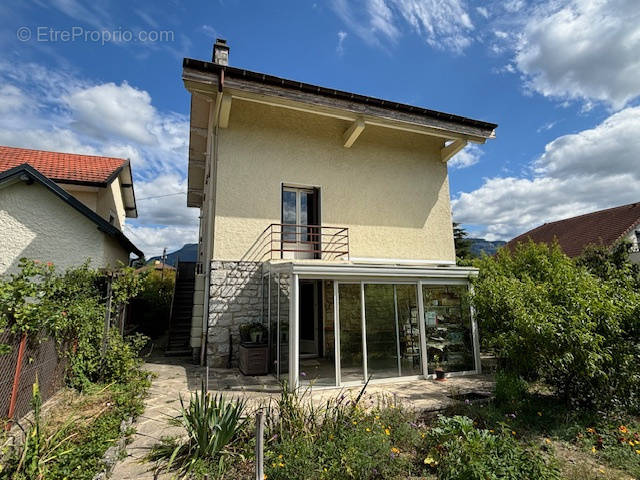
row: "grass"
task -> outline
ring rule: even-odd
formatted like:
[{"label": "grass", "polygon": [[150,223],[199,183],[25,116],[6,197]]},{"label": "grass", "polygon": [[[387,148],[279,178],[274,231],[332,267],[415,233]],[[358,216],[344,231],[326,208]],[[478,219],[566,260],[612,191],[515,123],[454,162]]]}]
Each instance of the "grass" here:
[{"label": "grass", "polygon": [[478,425],[484,428],[495,428],[500,425],[504,425],[516,432],[519,439],[533,444],[548,445],[550,449],[555,449],[563,465],[565,478],[592,479],[590,478],[615,479],[640,478],[640,419],[636,416],[597,412],[571,411],[561,402],[548,393],[544,388],[540,386],[524,394],[513,402],[492,402],[484,404],[465,404],[449,410],[448,414],[462,414],[474,419]]},{"label": "grass", "polygon": [[[143,398],[149,385],[149,379],[142,373],[126,384],[93,385],[88,390],[82,393],[69,389],[59,393],[57,400],[31,422],[39,422],[40,435],[33,435],[33,426],[26,424],[22,427],[31,433],[33,438],[39,437],[42,441],[29,451],[26,456],[32,459],[34,467],[30,470],[18,467],[25,450],[19,447],[11,447],[5,441],[4,456],[0,478],[11,478],[17,480],[45,479],[57,480],[62,479],[92,480],[96,474],[103,470],[102,458],[107,449],[115,444],[121,435],[121,423],[131,417],[139,415],[143,409]],[[51,438],[58,439],[55,443],[46,441]]]}]

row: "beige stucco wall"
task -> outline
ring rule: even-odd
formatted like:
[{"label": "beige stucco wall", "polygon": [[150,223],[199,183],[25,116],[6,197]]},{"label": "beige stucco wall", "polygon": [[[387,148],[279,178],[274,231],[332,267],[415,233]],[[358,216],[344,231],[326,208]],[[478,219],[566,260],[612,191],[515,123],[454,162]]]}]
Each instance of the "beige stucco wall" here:
[{"label": "beige stucco wall", "polygon": [[115,264],[115,259],[128,260],[128,255],[115,240],[98,230],[96,224],[60,199],[40,184],[25,185],[23,181],[0,187],[0,274],[15,271],[20,258],[26,257],[54,263],[59,269],[81,264],[89,257],[93,267],[101,267]]},{"label": "beige stucco wall", "polygon": [[342,142],[343,133],[350,125],[345,121],[233,99],[229,129],[220,129],[213,259],[228,260],[245,258],[255,240],[269,223],[281,223],[281,184],[315,186],[321,188],[321,221],[323,225],[344,226],[349,227],[351,257],[431,260],[455,260],[446,164],[439,160],[439,150],[443,144],[442,139],[376,127],[367,126],[352,148],[345,149]]},{"label": "beige stucco wall", "polygon": [[81,186],[70,185],[66,184],[61,184],[63,185],[59,185],[93,211],[97,211],[98,191],[89,191],[83,190]]},{"label": "beige stucco wall", "polygon": [[108,188],[101,188],[98,193],[96,212],[108,221],[111,210],[116,214],[115,225],[118,229],[122,230],[125,222],[125,211],[120,184],[120,179],[118,177],[106,187]]}]

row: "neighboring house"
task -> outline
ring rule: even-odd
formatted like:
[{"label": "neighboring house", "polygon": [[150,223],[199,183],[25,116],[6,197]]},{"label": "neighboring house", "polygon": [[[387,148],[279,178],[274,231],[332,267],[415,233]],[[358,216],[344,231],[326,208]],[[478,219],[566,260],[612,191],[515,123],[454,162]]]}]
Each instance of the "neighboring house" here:
[{"label": "neighboring house", "polygon": [[137,214],[130,163],[124,159],[42,151],[0,146],[0,274],[16,271],[20,258],[25,257],[53,263],[61,269],[81,264],[90,258],[92,267],[116,266],[118,261],[128,264],[130,252],[139,257],[143,255],[122,232],[126,217],[135,218]]},{"label": "neighboring house", "polygon": [[221,40],[214,46],[214,62],[184,59],[183,81],[191,96],[190,138],[187,204],[200,209],[199,273],[196,281],[191,345],[207,354],[210,365],[223,366],[237,358],[239,324],[261,321],[269,329],[270,371],[294,385],[313,380],[315,385],[337,386],[362,383],[371,375],[372,381],[431,376],[438,364],[448,372],[479,372],[478,333],[466,300],[469,278],[477,271],[456,266],[446,162],[469,142],[482,143],[494,136],[495,124],[280,78],[227,66],[228,46]]},{"label": "neighboring house", "polygon": [[631,246],[631,260],[635,263],[640,263],[640,257],[638,250],[640,231],[640,202],[627,205],[616,207],[544,224],[518,236],[507,243],[507,247],[512,249],[519,243],[531,240],[537,243],[552,243],[556,240],[564,253],[570,257],[576,257],[583,253],[584,249],[590,245],[599,245],[611,248],[623,241],[629,242]]}]

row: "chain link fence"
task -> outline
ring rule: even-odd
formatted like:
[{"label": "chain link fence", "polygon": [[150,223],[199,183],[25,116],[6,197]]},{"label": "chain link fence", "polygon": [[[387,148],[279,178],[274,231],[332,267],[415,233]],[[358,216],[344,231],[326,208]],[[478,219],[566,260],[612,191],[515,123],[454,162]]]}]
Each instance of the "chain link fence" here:
[{"label": "chain link fence", "polygon": [[66,364],[66,360],[59,354],[54,339],[43,339],[36,336],[26,338],[22,356],[20,353],[20,344],[22,339],[20,336],[7,333],[0,333],[0,344],[9,345],[11,349],[10,353],[0,356],[0,419],[19,419],[31,410],[32,387],[37,375],[43,403],[57,392],[63,386]]}]

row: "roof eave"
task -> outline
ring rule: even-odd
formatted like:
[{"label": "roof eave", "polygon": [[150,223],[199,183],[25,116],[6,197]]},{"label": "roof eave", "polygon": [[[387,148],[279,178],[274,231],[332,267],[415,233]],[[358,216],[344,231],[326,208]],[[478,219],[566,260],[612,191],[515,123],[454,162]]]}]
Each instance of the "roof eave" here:
[{"label": "roof eave", "polygon": [[33,180],[38,182],[50,190],[62,200],[97,225],[97,228],[104,233],[115,238],[127,252],[133,253],[140,258],[144,257],[143,252],[138,249],[119,229],[112,225],[70,194],[30,165],[25,163],[0,173],[0,182],[4,182],[20,175],[25,174]]}]

